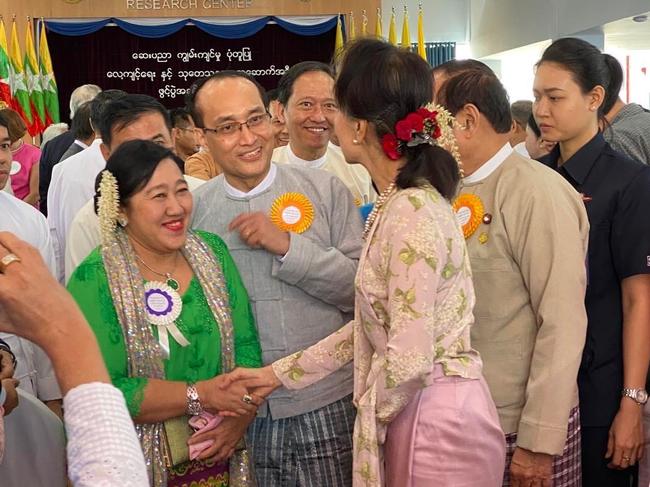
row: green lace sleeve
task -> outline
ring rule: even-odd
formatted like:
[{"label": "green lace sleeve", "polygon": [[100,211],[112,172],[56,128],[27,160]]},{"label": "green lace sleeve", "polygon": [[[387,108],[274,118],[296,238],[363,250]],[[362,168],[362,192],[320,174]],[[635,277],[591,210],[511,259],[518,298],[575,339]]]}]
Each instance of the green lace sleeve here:
[{"label": "green lace sleeve", "polygon": [[201,231],[197,233],[211,248],[221,263],[229,294],[234,331],[235,351],[235,361],[237,366],[257,368],[262,366],[262,354],[257,331],[247,291],[243,283],[238,270],[223,240],[216,235]]},{"label": "green lace sleeve", "polygon": [[96,337],[108,371],[114,386],[120,389],[124,396],[131,416],[135,417],[139,414],[145,388],[148,382],[147,378],[128,376],[128,371],[126,349],[121,327],[114,307],[109,288],[108,281],[99,250],[95,249],[80,265],[73,274],[68,285],[68,290],[73,296],[91,327]]}]

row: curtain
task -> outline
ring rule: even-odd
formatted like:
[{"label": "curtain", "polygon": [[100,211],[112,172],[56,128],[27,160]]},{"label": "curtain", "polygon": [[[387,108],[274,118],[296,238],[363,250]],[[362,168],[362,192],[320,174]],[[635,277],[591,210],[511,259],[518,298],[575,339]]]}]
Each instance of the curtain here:
[{"label": "curtain", "polygon": [[[455,42],[426,42],[425,47],[427,60],[432,67],[435,67],[455,58],[456,44]],[[417,43],[412,43],[412,51],[417,52]]]},{"label": "curtain", "polygon": [[269,23],[274,23],[293,34],[305,36],[318,36],[326,33],[335,27],[337,20],[337,16],[287,17],[281,17],[268,16],[264,17],[238,18],[234,19],[222,18],[210,18],[173,20],[165,19],[131,19],[127,20],[112,18],[93,21],[81,20],[45,21],[48,30],[58,34],[69,36],[78,36],[91,34],[96,32],[110,23],[114,23],[127,32],[140,37],[151,38],[162,38],[176,33],[186,25],[192,23],[205,32],[213,36],[226,39],[241,39],[255,35]]}]

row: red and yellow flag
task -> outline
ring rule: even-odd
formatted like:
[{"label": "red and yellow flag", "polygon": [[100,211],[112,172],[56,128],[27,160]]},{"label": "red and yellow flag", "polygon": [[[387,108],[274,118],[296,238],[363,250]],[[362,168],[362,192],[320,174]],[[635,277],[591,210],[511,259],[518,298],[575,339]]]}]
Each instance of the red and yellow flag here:
[{"label": "red and yellow flag", "polygon": [[53,123],[59,123],[60,119],[59,110],[58,90],[55,78],[46,35],[46,29],[45,22],[41,19],[41,26],[39,46],[39,69],[41,86],[45,108],[45,125],[47,126]]},{"label": "red and yellow flag", "polygon": [[8,47],[4,20],[0,17],[0,101],[9,106],[13,105],[11,94],[10,81],[10,63],[8,53]]},{"label": "red and yellow flag", "polygon": [[25,42],[24,71],[25,79],[30,101],[30,108],[32,115],[32,125],[28,127],[30,135],[34,136],[44,130],[46,121],[44,100],[41,85],[38,62],[34,45],[34,34],[32,21],[28,17]]},{"label": "red and yellow flag", "polygon": [[22,58],[18,38],[15,18],[12,23],[11,43],[9,53],[10,65],[10,71],[9,76],[12,100],[12,108],[19,112],[29,128],[33,125],[33,120],[28,90],[25,80]]}]

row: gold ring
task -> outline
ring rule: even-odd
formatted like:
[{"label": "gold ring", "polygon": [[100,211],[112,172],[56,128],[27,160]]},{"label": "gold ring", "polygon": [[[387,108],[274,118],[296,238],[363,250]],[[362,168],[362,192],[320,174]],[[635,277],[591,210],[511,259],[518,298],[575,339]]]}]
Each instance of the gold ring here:
[{"label": "gold ring", "polygon": [[248,394],[244,394],[242,400],[244,403],[248,404],[252,404],[253,400],[252,396]]},{"label": "gold ring", "polygon": [[628,461],[628,463],[631,459],[631,458],[627,456],[623,456],[622,458],[624,461]]},{"label": "gold ring", "polygon": [[4,273],[7,267],[13,263],[17,262],[21,262],[21,259],[13,253],[10,253],[6,255],[1,259],[0,260],[0,273]]}]

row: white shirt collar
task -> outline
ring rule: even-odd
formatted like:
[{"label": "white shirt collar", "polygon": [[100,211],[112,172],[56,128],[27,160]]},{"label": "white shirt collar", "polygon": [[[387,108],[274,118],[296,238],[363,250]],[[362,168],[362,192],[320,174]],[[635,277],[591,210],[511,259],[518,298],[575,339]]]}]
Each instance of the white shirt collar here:
[{"label": "white shirt collar", "polygon": [[263,180],[255,187],[248,192],[244,192],[236,188],[229,184],[225,176],[223,180],[225,190],[228,195],[235,198],[240,198],[249,199],[267,190],[273,183],[277,173],[277,168],[275,164],[271,162],[269,171]]},{"label": "white shirt collar", "polygon": [[82,140],[76,139],[74,140],[74,144],[75,144],[83,148],[84,149],[88,148],[88,145],[81,141]]},{"label": "white shirt collar", "polygon": [[525,145],[525,141],[517,144],[513,147],[513,150],[517,152],[521,155],[527,158],[531,158],[527,150]]},{"label": "white shirt collar", "polygon": [[327,155],[327,149],[323,156],[317,159],[309,161],[298,157],[293,151],[291,147],[291,142],[286,147],[287,153],[287,157],[290,164],[300,165],[303,167],[315,168],[319,168],[323,166],[326,161]]},{"label": "white shirt collar", "polygon": [[509,143],[506,143],[500,150],[478,169],[472,174],[463,178],[463,184],[469,184],[481,181],[491,175],[505,160],[512,152],[513,148]]}]

